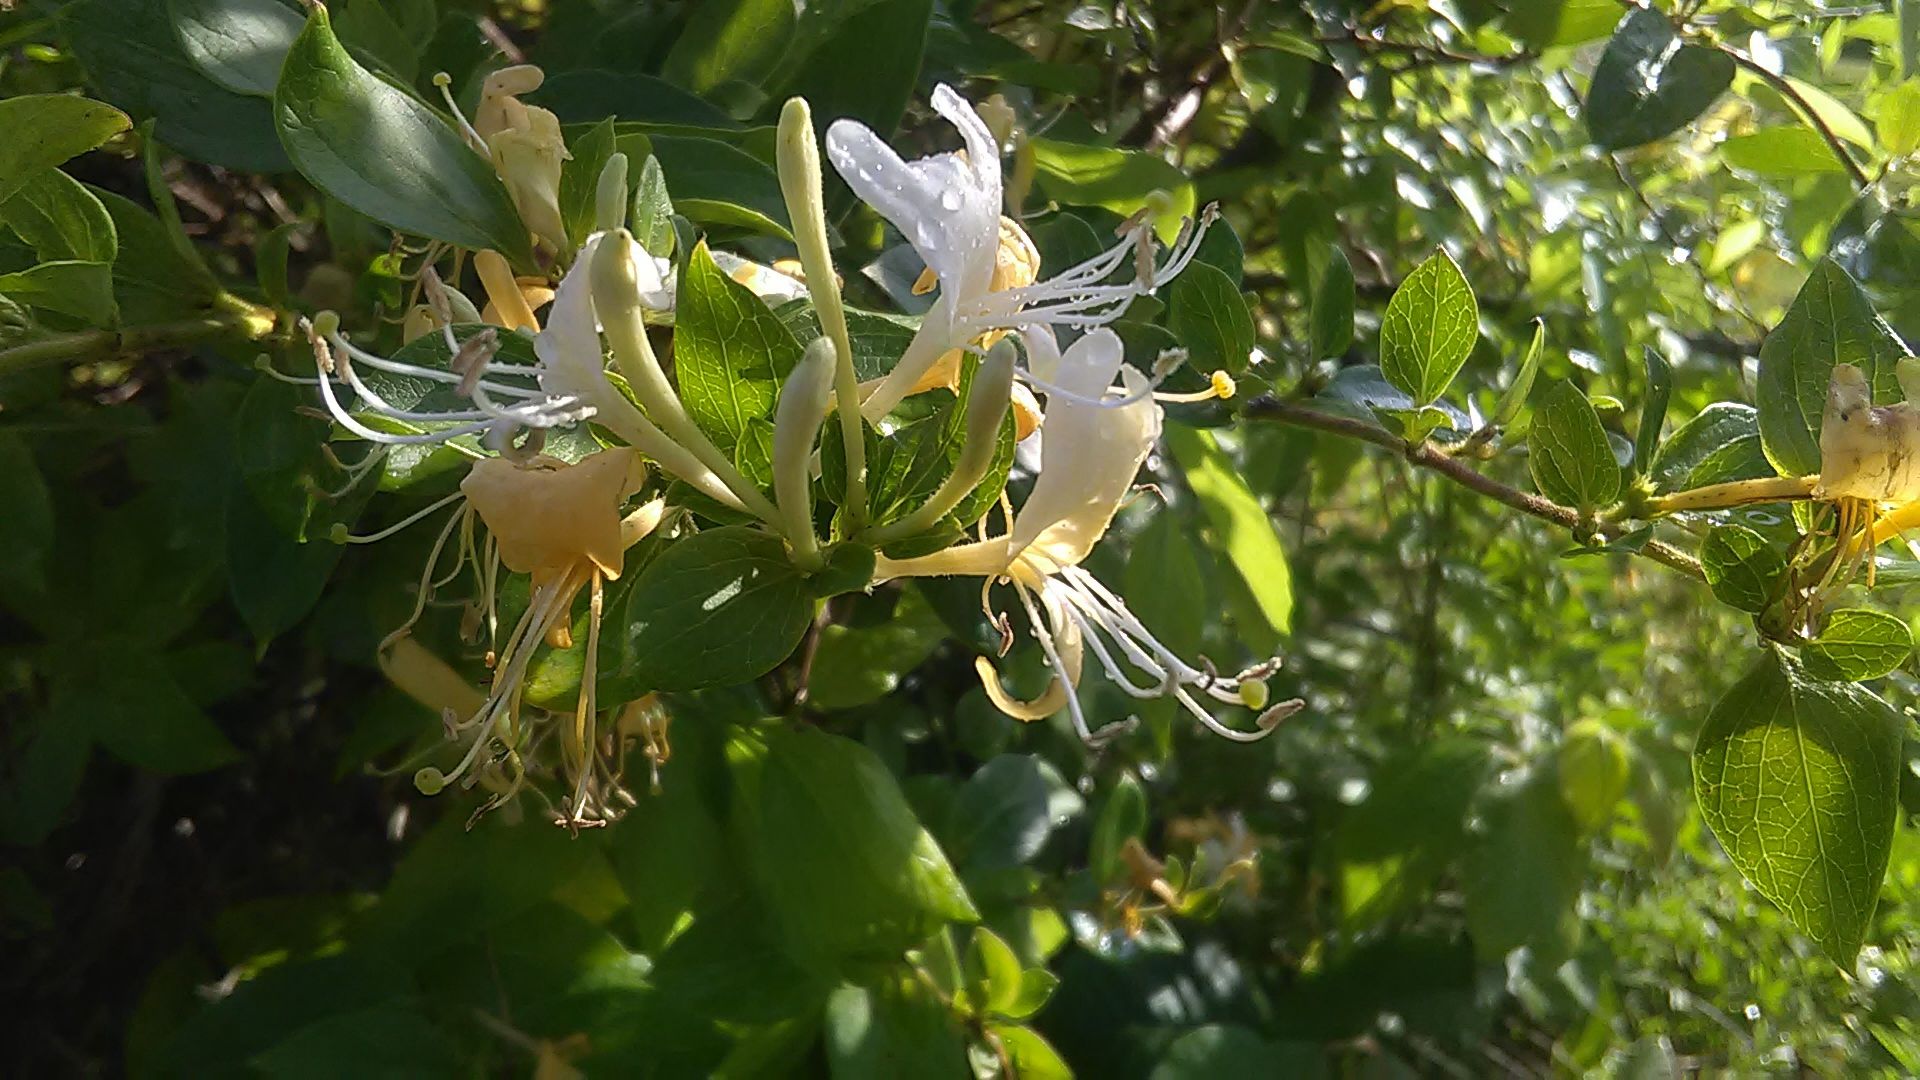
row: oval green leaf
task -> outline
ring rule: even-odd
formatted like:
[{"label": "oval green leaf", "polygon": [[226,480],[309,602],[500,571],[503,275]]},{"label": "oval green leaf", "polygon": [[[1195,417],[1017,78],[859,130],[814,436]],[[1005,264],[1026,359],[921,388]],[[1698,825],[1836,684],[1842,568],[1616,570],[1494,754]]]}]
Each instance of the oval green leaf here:
[{"label": "oval green leaf", "polygon": [[705,531],[674,543],[636,580],[626,608],[627,655],[639,657],[635,672],[639,683],[661,690],[692,690],[746,682],[770,671],[794,651],[814,614],[814,603],[807,581],[789,561],[780,539],[750,527],[734,526]]},{"label": "oval green leaf", "polygon": [[1700,560],[1708,582],[1716,598],[1732,607],[1754,613],[1763,611],[1777,593],[1779,580],[1787,572],[1783,558],[1759,533],[1742,525],[1728,524],[1714,527],[1700,549]]},{"label": "oval green leaf", "polygon": [[1189,351],[1193,368],[1203,374],[1222,369],[1234,375],[1246,371],[1255,341],[1255,328],[1247,304],[1233,280],[1217,267],[1196,261],[1182,273],[1169,290],[1169,327]]},{"label": "oval green leaf", "polygon": [[1903,721],[1885,702],[1855,684],[1813,681],[1790,657],[1770,651],[1718,702],[1698,735],[1693,758],[1694,789],[1705,820],[1739,871],[1837,964],[1850,969],[1865,935],[1887,865],[1897,819]]},{"label": "oval green leaf", "polygon": [[1478,336],[1478,301],[1460,269],[1445,251],[1438,250],[1405,279],[1391,298],[1381,326],[1381,368],[1388,382],[1410,395],[1416,405],[1432,404],[1446,389],[1472,352]]},{"label": "oval green leaf", "polygon": [[325,9],[317,7],[288,55],[274,97],[274,121],[288,155],[307,178],[342,203],[397,230],[472,249],[496,249],[520,264],[530,261],[529,235],[489,162],[472,149],[432,109],[369,72],[352,59],[330,27]]},{"label": "oval green leaf", "polygon": [[1666,136],[1699,116],[1731,85],[1736,67],[1732,56],[1711,48],[1681,43],[1667,14],[1649,9],[1635,9],[1621,21],[1595,69],[1583,114],[1595,145],[1610,151],[1642,145]]},{"label": "oval green leaf", "polygon": [[1584,394],[1572,384],[1563,380],[1546,390],[1529,433],[1530,467],[1538,488],[1550,498],[1586,511],[1605,506],[1617,499],[1621,485],[1621,470],[1595,410]]},{"label": "oval green leaf", "polygon": [[58,165],[79,154],[98,147],[114,135],[130,128],[132,123],[124,113],[103,103],[67,94],[25,95],[0,101],[0,130],[7,134],[0,141],[0,203],[10,198],[41,170]]},{"label": "oval green leaf", "polygon": [[1766,338],[1760,351],[1756,398],[1763,447],[1769,460],[1785,475],[1809,475],[1820,471],[1819,433],[1832,370],[1839,362],[1857,365],[1873,385],[1876,404],[1901,399],[1893,367],[1909,352],[1887,323],[1877,315],[1861,286],[1830,258],[1818,264],[1778,325]]},{"label": "oval green leaf", "polygon": [[1910,629],[1904,621],[1890,614],[1868,609],[1842,609],[1832,613],[1821,633],[1802,649],[1802,659],[1808,671],[1817,677],[1839,681],[1857,681],[1884,677],[1904,664],[1912,654],[1913,641]]}]

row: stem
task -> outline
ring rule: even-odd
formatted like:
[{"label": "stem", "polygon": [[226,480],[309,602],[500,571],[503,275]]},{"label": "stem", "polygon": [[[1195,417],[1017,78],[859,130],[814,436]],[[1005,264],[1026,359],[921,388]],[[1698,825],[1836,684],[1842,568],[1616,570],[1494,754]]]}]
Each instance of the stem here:
[{"label": "stem", "polygon": [[[1367,442],[1402,454],[1415,466],[1433,471],[1468,489],[1524,513],[1572,530],[1594,524],[1577,510],[1499,482],[1426,444],[1415,445],[1373,424],[1323,413],[1300,405],[1265,397],[1250,402],[1242,414],[1249,418],[1276,421]],[[1664,542],[1651,540],[1637,553],[1704,582],[1705,578],[1699,562],[1690,555]],[[1632,531],[1622,524],[1602,522],[1597,525],[1599,533],[1614,539]]]},{"label": "stem", "polygon": [[233,335],[249,341],[261,339],[274,328],[272,316],[256,308],[192,319],[112,330],[95,330],[57,334],[0,350],[0,377],[11,376],[45,366],[75,363],[103,356],[129,354],[186,345]]},{"label": "stem", "polygon": [[1676,513],[1723,509],[1759,503],[1797,500],[1810,498],[1818,476],[1800,477],[1771,477],[1735,481],[1705,486],[1647,499],[1644,505],[1646,518]]},{"label": "stem", "polygon": [[1782,75],[1772,71],[1742,52],[1725,44],[1719,44],[1718,48],[1729,56],[1740,66],[1759,78],[1792,103],[1805,121],[1821,136],[1852,178],[1856,187],[1863,192],[1871,188],[1873,181],[1851,155],[1842,141],[1793,84]]}]

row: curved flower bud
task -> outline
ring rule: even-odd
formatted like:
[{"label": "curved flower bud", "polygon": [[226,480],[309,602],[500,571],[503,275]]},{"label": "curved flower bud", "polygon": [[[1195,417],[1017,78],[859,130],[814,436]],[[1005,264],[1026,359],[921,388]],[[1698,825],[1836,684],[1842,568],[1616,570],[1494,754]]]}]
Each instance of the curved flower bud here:
[{"label": "curved flower bud", "polygon": [[831,400],[835,370],[835,348],[831,341],[822,337],[812,342],[785,382],[776,405],[772,466],[776,501],[796,564],[807,570],[817,569],[821,564],[818,542],[814,534],[811,465],[814,448]]}]

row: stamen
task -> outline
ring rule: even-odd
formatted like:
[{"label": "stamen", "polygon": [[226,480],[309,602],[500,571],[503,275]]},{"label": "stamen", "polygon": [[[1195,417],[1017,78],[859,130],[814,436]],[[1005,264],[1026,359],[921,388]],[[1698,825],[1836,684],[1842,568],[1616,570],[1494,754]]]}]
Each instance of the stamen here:
[{"label": "stamen", "polygon": [[358,535],[350,534],[344,537],[344,542],[352,544],[364,544],[377,542],[400,532],[465,496],[461,492],[455,491],[396,523],[371,534]]},{"label": "stamen", "polygon": [[451,77],[447,72],[436,72],[432,79],[433,83],[439,90],[464,139],[472,149],[485,157],[490,152],[485,141],[470,123],[455,101],[450,91]]}]

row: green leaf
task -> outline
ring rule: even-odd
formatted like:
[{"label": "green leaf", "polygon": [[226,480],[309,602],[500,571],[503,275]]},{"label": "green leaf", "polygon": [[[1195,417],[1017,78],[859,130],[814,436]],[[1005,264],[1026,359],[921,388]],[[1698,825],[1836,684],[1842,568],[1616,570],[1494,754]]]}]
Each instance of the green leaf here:
[{"label": "green leaf", "polygon": [[1053,830],[1053,816],[1050,807],[1050,788],[1038,759],[1030,755],[1004,754],[992,758],[961,785],[949,809],[946,836],[955,859],[968,874],[1020,866],[1038,854]]},{"label": "green leaf", "polygon": [[1491,421],[1495,426],[1506,427],[1516,418],[1530,396],[1544,350],[1545,330],[1544,320],[1536,318],[1533,323],[1534,327],[1529,346],[1518,372],[1497,403]]},{"label": "green leaf", "polygon": [[[1871,130],[1855,112],[1828,92],[1806,81],[1789,75],[1783,78],[1797,93],[1810,113],[1809,128],[1814,127],[1810,120],[1817,120],[1838,138],[1869,150],[1874,149],[1876,144]],[[1800,109],[1799,104],[1795,103],[1791,106],[1797,113]]]},{"label": "green leaf", "polygon": [[1635,9],[1622,19],[1594,71],[1583,113],[1594,143],[1604,150],[1620,150],[1655,141],[1681,128],[1705,111],[1732,83],[1736,66],[1732,56],[1710,47],[1682,43],[1669,16],[1653,9]]},{"label": "green leaf", "polygon": [[1646,394],[1639,427],[1635,435],[1633,468],[1636,474],[1644,474],[1654,457],[1658,444],[1673,386],[1672,369],[1668,361],[1650,346],[1645,349]]},{"label": "green leaf", "polygon": [[0,512],[0,550],[7,554],[0,562],[0,586],[29,589],[40,585],[47,558],[52,552],[55,533],[51,496],[30,448],[20,436],[10,431],[0,430]]},{"label": "green leaf", "polygon": [[1151,1073],[1149,1080],[1205,1080],[1216,1077],[1271,1077],[1320,1078],[1328,1074],[1320,1047],[1306,1042],[1270,1042],[1251,1029],[1231,1024],[1207,1024],[1187,1031],[1169,1045]]},{"label": "green leaf", "polygon": [[42,261],[69,260],[110,265],[117,256],[119,245],[114,222],[99,198],[84,186],[56,168],[46,168],[29,178],[0,207],[0,218],[25,241]]},{"label": "green leaf", "polygon": [[1255,341],[1255,329],[1247,304],[1229,275],[1209,264],[1194,262],[1179,276],[1169,291],[1169,327],[1191,354],[1190,365],[1203,375],[1219,369],[1236,375],[1246,371]]},{"label": "green leaf", "polygon": [[214,83],[234,93],[271,98],[286,56],[306,22],[298,10],[279,0],[166,0],[175,33],[187,58]]},{"label": "green leaf", "polygon": [[164,224],[149,211],[122,196],[91,186],[88,190],[99,199],[112,220],[120,249],[112,268],[116,301],[123,319],[132,324],[177,319],[204,311],[221,292],[218,284],[199,261],[186,260],[176,249]]},{"label": "green leaf", "polygon": [[289,54],[274,95],[274,119],[284,147],[303,175],[340,202],[397,230],[472,249],[495,249],[522,265],[531,261],[528,233],[490,163],[474,151],[432,109],[358,65],[333,34],[325,8],[316,8]]},{"label": "green leaf", "polygon": [[351,0],[338,14],[337,33],[342,44],[389,74],[402,85],[412,82],[417,74],[419,59],[414,35],[409,34],[386,9],[391,0]]},{"label": "green leaf", "polygon": [[[944,625],[917,592],[903,591],[890,617],[875,625],[858,627],[833,624],[821,631],[808,682],[808,703],[824,710],[844,709],[876,701],[893,692],[903,676],[924,662],[947,636]],[[864,587],[871,579],[871,565],[857,587]]]},{"label": "green leaf", "polygon": [[1844,172],[1845,168],[1831,147],[1819,133],[1803,126],[1779,126],[1733,137],[1720,144],[1721,156],[1732,166],[1765,176],[1790,177]]},{"label": "green leaf", "polygon": [[1718,702],[1698,734],[1693,763],[1695,793],[1707,823],[1739,871],[1838,964],[1850,970],[1868,927],[1887,865],[1897,818],[1903,721],[1885,702],[1855,684],[1815,682],[1787,655],[1773,651],[1759,657],[1752,669]]},{"label": "green leaf", "polygon": [[131,128],[131,121],[123,112],[103,103],[67,94],[24,95],[0,100],[0,130],[8,133],[0,145],[0,203],[8,200],[42,170],[59,165],[77,155],[100,146],[115,135]]},{"label": "green leaf", "polygon": [[1230,460],[1207,431],[1171,423],[1164,430],[1165,443],[1179,463],[1194,494],[1233,567],[1250,590],[1259,611],[1275,635],[1285,635],[1290,631],[1293,602],[1292,582],[1284,548],[1273,523]]},{"label": "green leaf", "polygon": [[965,1042],[946,1010],[919,982],[889,979],[873,989],[846,985],[834,991],[827,1000],[824,1029],[827,1063],[835,1080],[892,1080],[900,1077],[967,1078]]},{"label": "green leaf", "polygon": [[1002,1052],[1013,1065],[1011,1074],[1023,1080],[1072,1080],[1074,1073],[1057,1051],[1037,1032],[1030,1027],[1006,1025],[990,1025],[988,1029],[989,1037],[998,1043]]},{"label": "green leaf", "polygon": [[744,736],[730,744],[728,754],[733,780],[733,821],[762,899],[796,957],[832,970],[849,963],[891,962],[946,922],[977,920],[973,905],[934,839],[918,822],[890,772],[872,752],[858,743],[813,729],[779,729],[767,736],[763,746]]},{"label": "green leaf", "polygon": [[1410,395],[1416,405],[1428,405],[1441,396],[1471,354],[1478,337],[1478,309],[1475,295],[1457,265],[1443,250],[1438,250],[1405,279],[1390,300],[1381,325],[1381,368],[1388,382]]},{"label": "green leaf", "polygon": [[752,291],[720,271],[703,243],[692,250],[678,294],[674,355],[679,391],[688,412],[723,450],[729,450],[743,437],[752,421],[771,422],[779,391],[801,356],[802,347],[793,335]]},{"label": "green leaf", "polygon": [[599,178],[607,162],[615,151],[615,132],[612,118],[607,118],[580,135],[570,146],[571,160],[564,163],[558,195],[559,203],[568,239],[577,247],[594,231]]},{"label": "green leaf", "polygon": [[799,16],[790,0],[710,0],[696,8],[667,56],[663,72],[667,79],[697,92],[705,92],[728,82],[757,83],[773,72],[792,43]]},{"label": "green leaf", "polygon": [[[933,5],[932,0],[893,0],[874,4],[844,20],[808,57],[795,78],[782,88],[781,96],[806,97],[818,117],[853,117],[879,132],[889,132],[898,127],[919,76]],[[885,48],[875,49],[876,42],[885,42]]]},{"label": "green leaf", "polygon": [[1650,474],[1656,492],[1664,493],[1721,481],[1773,475],[1774,471],[1762,451],[1757,410],[1747,405],[1730,402],[1717,402],[1707,406],[1673,433],[1653,458]]},{"label": "green leaf", "polygon": [[1343,248],[1337,244],[1330,247],[1326,269],[1312,298],[1311,313],[1311,345],[1314,358],[1321,359],[1343,356],[1351,344],[1354,332],[1355,282],[1351,264]]},{"label": "green leaf", "polygon": [[976,1014],[1003,1013],[1018,1002],[1022,992],[1023,972],[1019,958],[1007,943],[985,927],[977,927],[973,930],[966,958],[966,971],[968,996]]},{"label": "green leaf", "polygon": [[1546,390],[1529,432],[1530,468],[1537,486],[1548,498],[1587,511],[1610,505],[1620,494],[1621,472],[1599,418],[1586,396],[1574,385],[1562,379]]},{"label": "green leaf", "polygon": [[1612,820],[1617,805],[1626,794],[1631,777],[1631,764],[1627,742],[1601,721],[1585,720],[1572,725],[1562,742],[1555,761],[1560,797],[1580,829],[1589,833],[1600,831]]},{"label": "green leaf", "polygon": [[1907,623],[1885,612],[1855,608],[1834,611],[1818,635],[1802,649],[1802,660],[1808,673],[1817,678],[1838,681],[1857,681],[1882,678],[1904,665],[1913,653],[1913,639]]},{"label": "green leaf", "polygon": [[1347,926],[1355,930],[1375,925],[1423,897],[1430,881],[1455,857],[1464,842],[1467,808],[1488,766],[1487,749],[1477,740],[1454,736],[1405,753],[1386,763],[1373,774],[1366,800],[1345,810],[1334,829],[1333,848],[1337,859],[1341,909]]},{"label": "green leaf", "polygon": [[60,22],[76,56],[103,97],[138,119],[156,118],[156,137],[169,148],[195,160],[251,172],[285,172],[291,165],[273,133],[272,109],[269,100],[228,90],[203,74],[180,45],[167,4],[158,0],[78,0],[62,7]]},{"label": "green leaf", "polygon": [[673,207],[658,159],[649,154],[640,164],[634,192],[629,228],[635,238],[649,254],[662,258],[672,255],[674,250]]},{"label": "green leaf", "polygon": [[1124,774],[1108,796],[1096,820],[1090,843],[1089,863],[1096,880],[1103,884],[1114,881],[1123,875],[1127,868],[1121,854],[1128,840],[1144,839],[1149,817],[1144,789],[1131,774]]},{"label": "green leaf", "polygon": [[74,316],[95,327],[112,327],[119,319],[113,291],[112,266],[106,262],[69,261],[44,262],[15,273],[0,275],[0,295],[22,304]]},{"label": "green leaf", "polygon": [[1920,149],[1920,78],[1909,77],[1880,97],[1876,117],[1879,139],[1889,154],[1895,157],[1906,157]]},{"label": "green leaf", "polygon": [[689,690],[743,683],[772,670],[798,646],[815,611],[806,580],[788,559],[783,541],[757,529],[734,526],[704,531],[674,543],[637,578],[626,607],[626,655],[640,657],[635,675],[643,684],[661,690]]},{"label": "green leaf", "polygon": [[413,1006],[389,1004],[317,1019],[250,1059],[249,1064],[263,1074],[294,1080],[317,1080],[344,1075],[433,1077],[458,1075],[453,1063],[459,1055],[438,1027]]},{"label": "green leaf", "polygon": [[1156,191],[1171,197],[1154,218],[1155,230],[1162,242],[1171,242],[1178,234],[1183,219],[1192,217],[1198,204],[1192,183],[1180,169],[1154,154],[1035,137],[1028,142],[1034,153],[1038,184],[1046,195],[1064,204],[1103,207],[1126,218],[1146,205]]},{"label": "green leaf", "polygon": [[1888,324],[1876,314],[1862,287],[1831,258],[1817,265],[1784,316],[1762,344],[1756,392],[1760,433],[1767,457],[1783,475],[1811,475],[1820,470],[1819,434],[1833,367],[1841,362],[1859,366],[1873,387],[1876,404],[1900,400],[1894,367],[1909,352]]},{"label": "green leaf", "polygon": [[1525,947],[1549,969],[1570,955],[1581,928],[1577,906],[1588,858],[1579,830],[1551,773],[1544,773],[1495,800],[1483,812],[1485,829],[1469,852],[1462,871],[1467,923],[1477,953],[1484,961],[1497,962],[1514,949]]},{"label": "green leaf", "polygon": [[791,241],[786,207],[775,173],[764,162],[740,149],[714,139],[682,136],[654,135],[649,145],[679,195],[672,208],[691,220],[705,225],[743,228]]},{"label": "green leaf", "polygon": [[84,716],[96,743],[125,762],[160,773],[181,774],[204,771],[238,760],[240,753],[184,693],[161,656],[148,648],[118,646],[110,642],[70,645],[55,663],[53,675],[56,706],[65,716]]},{"label": "green leaf", "polygon": [[1729,524],[1714,527],[1700,549],[1702,567],[1715,597],[1734,608],[1754,613],[1762,612],[1779,590],[1779,582],[1787,569],[1782,557],[1758,532],[1741,525]]}]

